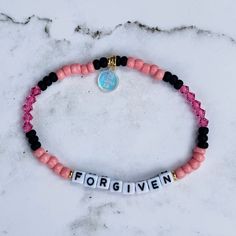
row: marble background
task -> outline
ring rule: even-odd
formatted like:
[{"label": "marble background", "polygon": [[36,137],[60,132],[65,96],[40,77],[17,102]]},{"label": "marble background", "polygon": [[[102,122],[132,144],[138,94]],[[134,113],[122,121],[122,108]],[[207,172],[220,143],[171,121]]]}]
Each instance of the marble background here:
[{"label": "marble background", "polygon": [[[0,134],[0,235],[19,236],[38,235],[53,236],[127,235],[170,236],[234,236],[236,217],[236,144],[235,72],[236,62],[236,4],[234,0],[218,1],[209,0],[205,1],[126,1],[122,0],[115,3],[107,0],[93,1],[70,0],[42,1],[38,2],[26,0],[18,1],[0,0],[0,105],[1,111]],[[113,54],[138,56],[149,62],[154,62],[175,73],[189,85],[203,103],[210,121],[210,146],[206,161],[201,169],[182,181],[177,182],[161,191],[133,197],[126,197],[105,192],[88,190],[61,180],[37,162],[32,156],[21,129],[21,107],[28,90],[47,73],[65,64],[77,61],[83,63],[100,56]],[[68,79],[51,87],[39,99],[34,112],[35,117],[34,124],[45,147],[58,156],[68,166],[133,181],[151,176],[165,169],[172,169],[189,158],[195,137],[196,123],[189,108],[173,89],[162,83],[156,83],[142,75],[125,69],[118,69],[120,83],[117,90],[108,94],[101,93],[96,84],[96,74],[84,78],[76,77]]]}]

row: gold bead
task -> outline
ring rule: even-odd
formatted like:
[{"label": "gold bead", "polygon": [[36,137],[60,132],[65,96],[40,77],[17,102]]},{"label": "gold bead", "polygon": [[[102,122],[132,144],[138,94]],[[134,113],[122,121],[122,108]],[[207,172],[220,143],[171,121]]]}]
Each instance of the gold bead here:
[{"label": "gold bead", "polygon": [[113,57],[108,58],[108,67],[113,70],[115,70],[116,66],[116,56],[111,56]]},{"label": "gold bead", "polygon": [[174,180],[175,181],[177,181],[177,177],[174,171],[172,173]]},{"label": "gold bead", "polygon": [[69,175],[69,178],[72,179],[73,173],[73,171],[71,171]]}]

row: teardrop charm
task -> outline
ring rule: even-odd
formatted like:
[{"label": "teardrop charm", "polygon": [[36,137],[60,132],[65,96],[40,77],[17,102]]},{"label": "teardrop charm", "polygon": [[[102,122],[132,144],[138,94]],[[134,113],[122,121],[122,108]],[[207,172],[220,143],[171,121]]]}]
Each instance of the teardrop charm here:
[{"label": "teardrop charm", "polygon": [[98,77],[98,86],[102,91],[107,92],[113,91],[118,85],[119,80],[118,77],[113,70],[109,69],[105,69],[101,71]]}]

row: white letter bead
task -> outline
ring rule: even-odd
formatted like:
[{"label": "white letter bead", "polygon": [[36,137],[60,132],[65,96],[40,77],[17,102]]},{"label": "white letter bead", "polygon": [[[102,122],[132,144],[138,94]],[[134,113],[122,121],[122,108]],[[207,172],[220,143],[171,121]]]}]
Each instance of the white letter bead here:
[{"label": "white letter bead", "polygon": [[118,193],[122,192],[122,185],[123,185],[122,181],[115,180],[111,180],[110,183],[110,191],[113,192],[120,192]]},{"label": "white letter bead", "polygon": [[159,177],[160,177],[160,178],[162,185],[167,185],[172,183],[173,181],[174,183],[174,179],[172,173],[169,171],[164,171],[166,172],[162,172]]},{"label": "white letter bead", "polygon": [[110,183],[110,178],[102,176],[99,176],[98,179],[97,184],[97,188],[102,189],[109,189]]},{"label": "white letter bead", "polygon": [[123,183],[123,193],[126,194],[131,194],[129,195],[134,194],[135,194],[135,183],[130,183],[127,182]]},{"label": "white letter bead", "polygon": [[84,184],[85,187],[96,188],[98,177],[97,175],[89,173],[90,174],[86,174]]},{"label": "white letter bead", "polygon": [[148,184],[150,191],[157,190],[161,188],[162,186],[159,176],[157,176],[148,180]]},{"label": "white letter bead", "polygon": [[73,173],[72,178],[72,182],[77,182],[75,183],[83,184],[84,182],[85,175],[86,173],[81,171],[75,170]]},{"label": "white letter bead", "polygon": [[136,186],[136,192],[139,193],[144,193],[149,192],[149,189],[147,181],[139,181],[141,182],[137,182],[135,188]]}]

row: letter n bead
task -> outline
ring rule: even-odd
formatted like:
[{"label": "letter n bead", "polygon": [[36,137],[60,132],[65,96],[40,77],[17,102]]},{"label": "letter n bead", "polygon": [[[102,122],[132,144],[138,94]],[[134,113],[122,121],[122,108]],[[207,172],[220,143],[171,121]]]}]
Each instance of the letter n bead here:
[{"label": "letter n bead", "polygon": [[161,180],[162,185],[168,185],[172,183],[173,182],[174,182],[173,174],[169,171],[164,171],[166,172],[162,172],[159,177],[160,177],[160,182]]},{"label": "letter n bead", "polygon": [[77,182],[75,183],[83,184],[84,182],[85,177],[86,173],[81,171],[76,170],[76,171],[73,172],[72,178],[72,182]]},{"label": "letter n bead", "polygon": [[84,184],[85,187],[94,188],[96,188],[98,177],[97,175],[93,174],[89,174],[91,173],[87,174],[86,173]]}]

